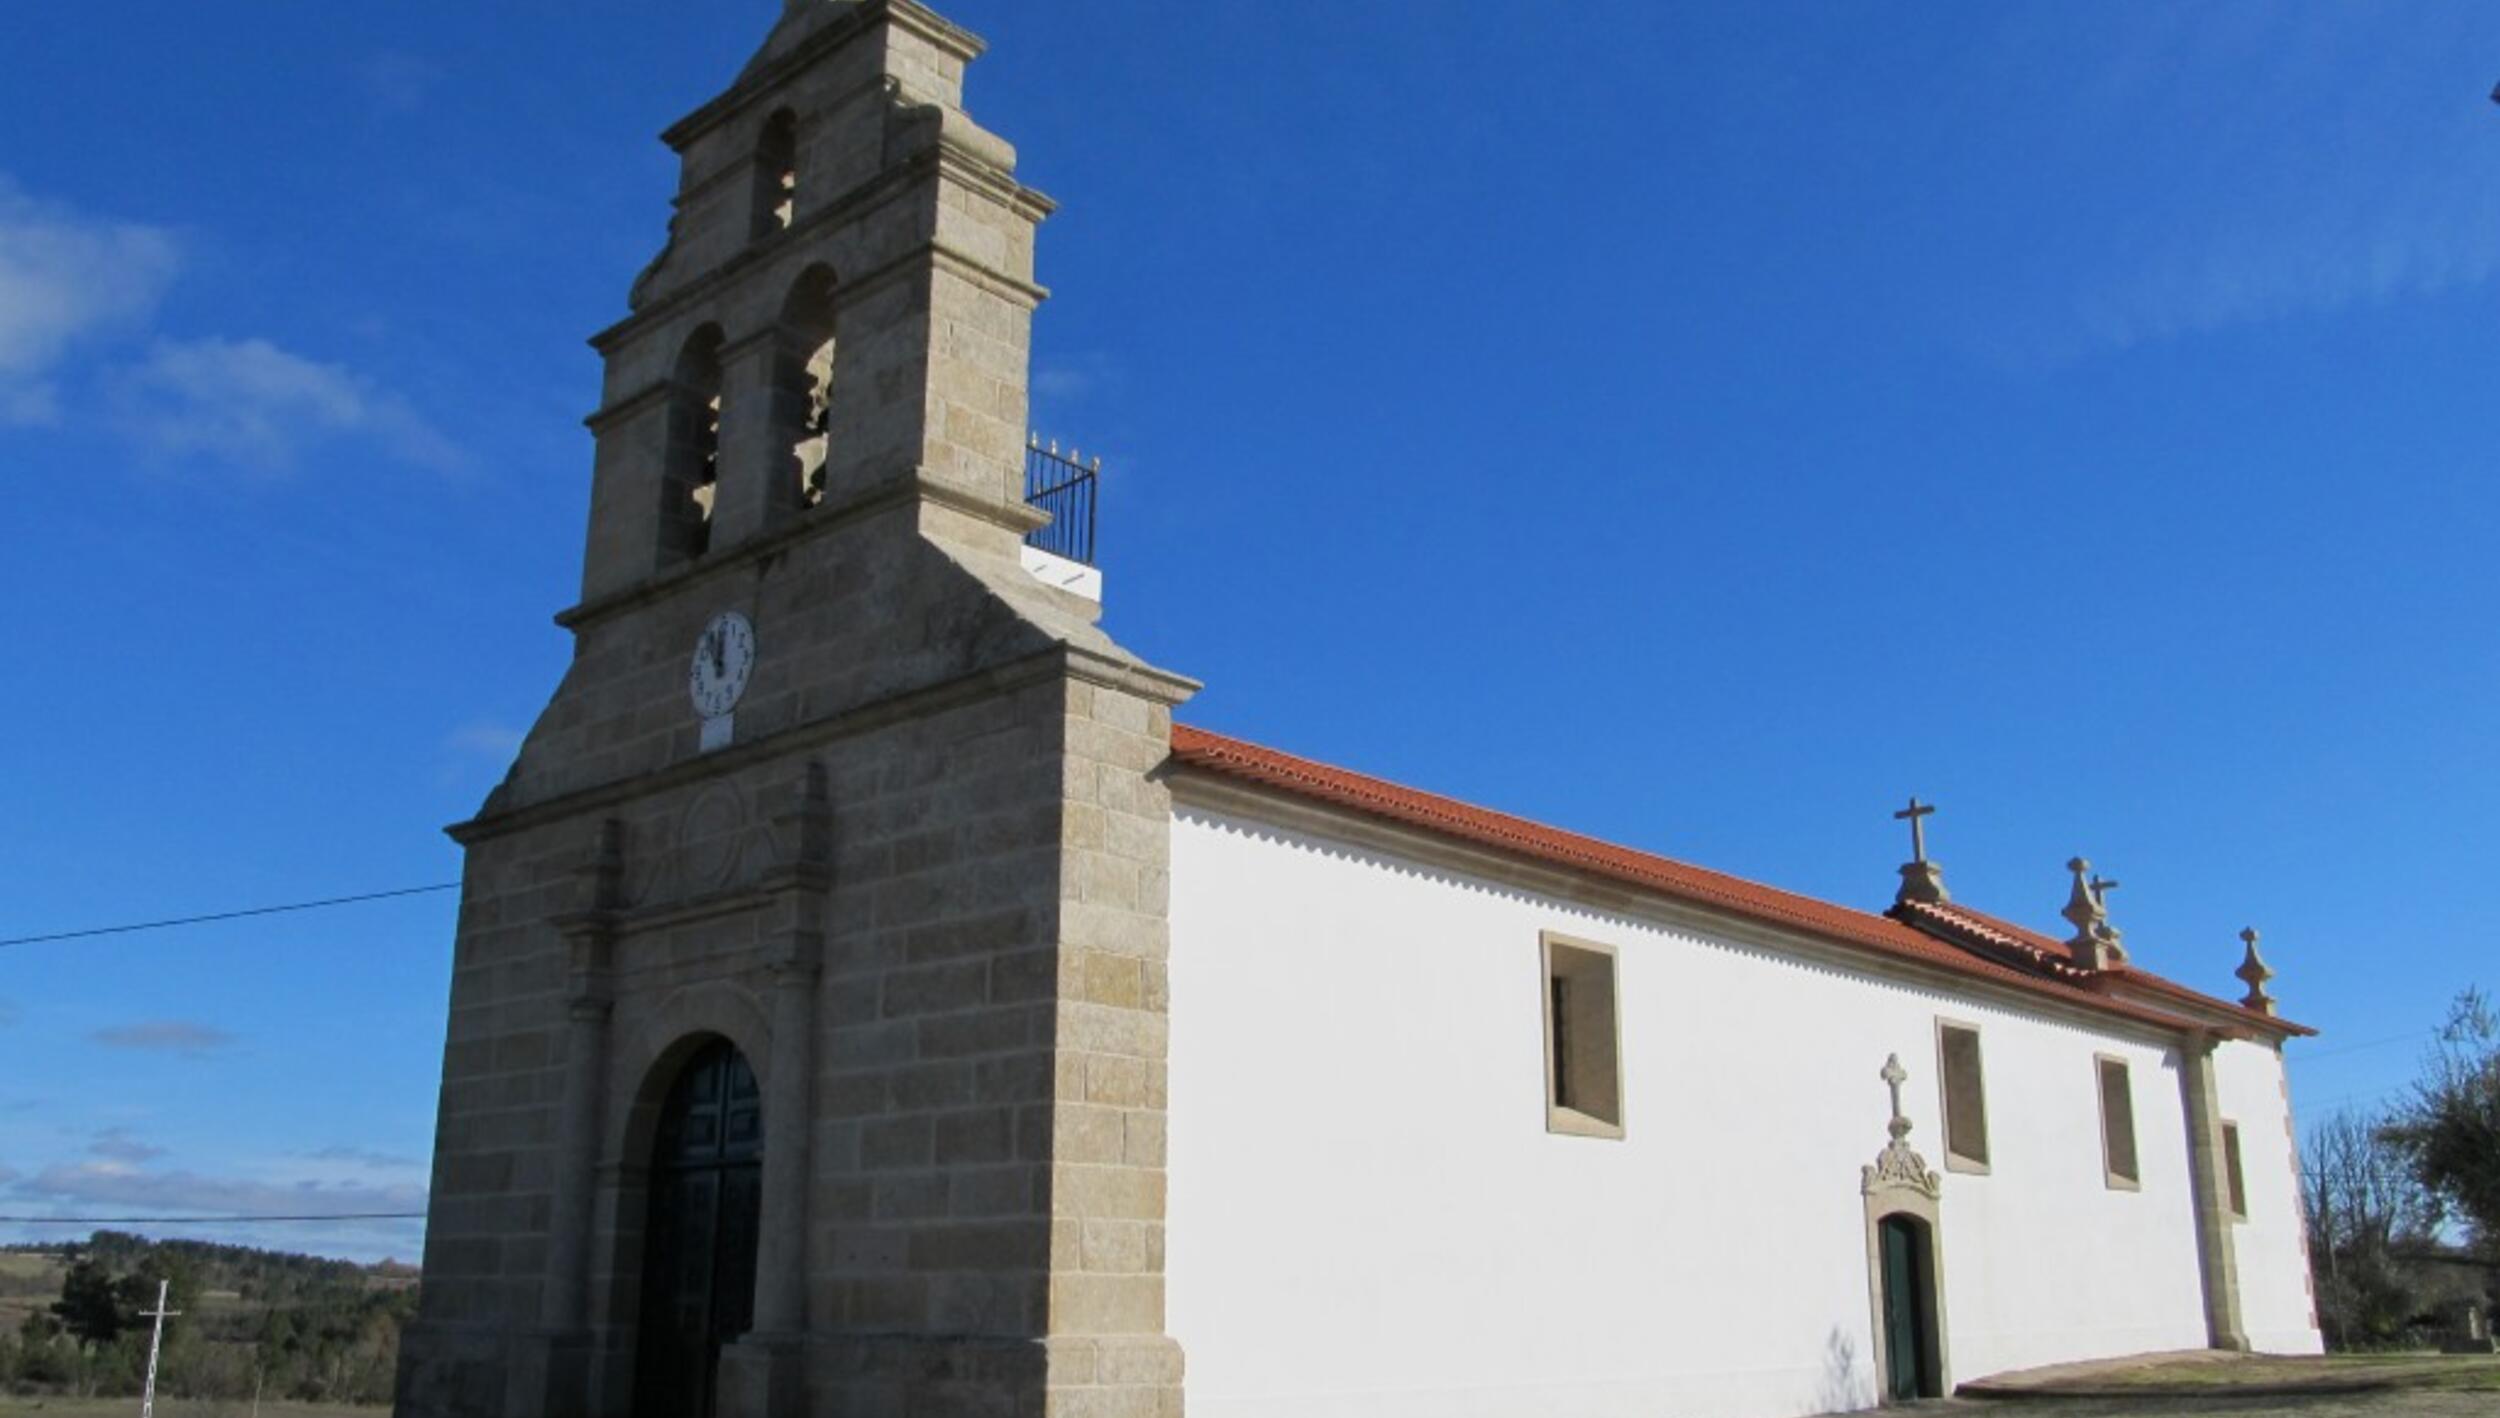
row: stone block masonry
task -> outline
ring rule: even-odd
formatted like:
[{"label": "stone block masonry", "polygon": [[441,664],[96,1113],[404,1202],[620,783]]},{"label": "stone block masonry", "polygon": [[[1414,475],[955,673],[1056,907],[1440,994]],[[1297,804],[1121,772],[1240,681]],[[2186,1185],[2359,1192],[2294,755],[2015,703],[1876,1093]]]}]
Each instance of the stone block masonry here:
[{"label": "stone block masonry", "polygon": [[[1173,706],[1196,686],[1138,661],[1096,629],[1097,606],[1038,584],[1020,566],[1022,469],[1035,227],[1051,204],[1014,181],[1014,152],[961,111],[963,72],[980,43],[910,0],[799,0],[733,88],[670,131],[685,173],[668,247],[635,287],[631,316],[596,341],[606,360],[582,603],[559,618],[575,635],[575,659],[505,783],[456,835],[469,850],[447,1034],[423,1312],[405,1344],[398,1410],[409,1418],[717,1412],[1114,1418],[1179,1413],[1183,1358],[1163,1329],[1170,800],[1160,782]],[[725,1042],[752,1075],[761,1141],[673,1186],[695,1126],[677,1084]],[[748,618],[758,651],[729,729],[708,741],[686,695],[688,657],[707,623],[728,611]],[[821,499],[801,499],[792,448],[823,448]],[[811,402],[798,377],[827,380],[822,427],[794,426]],[[686,349],[705,349],[717,374],[686,383]],[[789,207],[762,220],[754,193]]]}]

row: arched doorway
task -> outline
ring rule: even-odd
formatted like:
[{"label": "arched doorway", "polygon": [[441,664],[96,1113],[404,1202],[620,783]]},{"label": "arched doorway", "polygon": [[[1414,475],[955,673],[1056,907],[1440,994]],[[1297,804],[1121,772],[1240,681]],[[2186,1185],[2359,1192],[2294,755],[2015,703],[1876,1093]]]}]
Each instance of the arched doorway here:
[{"label": "arched doorway", "polygon": [[669,1090],[659,1120],[649,1183],[649,1209],[644,1238],[634,1409],[637,1418],[711,1418],[715,1411],[715,1381],[721,1348],[744,1334],[751,1322],[759,1235],[763,1130],[758,1082],[746,1059],[727,1041],[714,1041],[687,1061]]},{"label": "arched doorway", "polygon": [[1885,1397],[1896,1403],[1943,1396],[1937,1340],[1931,1237],[1927,1223],[1912,1215],[1898,1212],[1882,1217],[1878,1224]]}]

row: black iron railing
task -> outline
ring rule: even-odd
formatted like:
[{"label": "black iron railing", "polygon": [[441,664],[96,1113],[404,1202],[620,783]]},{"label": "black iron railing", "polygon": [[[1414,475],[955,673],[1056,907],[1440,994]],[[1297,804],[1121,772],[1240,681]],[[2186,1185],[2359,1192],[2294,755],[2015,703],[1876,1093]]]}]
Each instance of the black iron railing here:
[{"label": "black iron railing", "polygon": [[1096,505],[1101,462],[1098,456],[1088,464],[1074,448],[1062,455],[1056,442],[1045,444],[1036,435],[1028,444],[1025,497],[1028,504],[1052,515],[1051,523],[1027,535],[1026,545],[1091,567],[1096,560]]}]

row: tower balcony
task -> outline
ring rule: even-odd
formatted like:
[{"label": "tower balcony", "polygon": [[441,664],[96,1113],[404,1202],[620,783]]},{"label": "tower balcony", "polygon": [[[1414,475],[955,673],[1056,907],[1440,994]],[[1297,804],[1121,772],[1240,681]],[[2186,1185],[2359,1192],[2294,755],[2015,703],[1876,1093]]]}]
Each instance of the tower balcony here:
[{"label": "tower balcony", "polygon": [[1051,516],[1050,522],[1027,535],[1022,558],[1025,568],[1040,581],[1099,602],[1102,597],[1102,575],[1096,564],[1097,497],[1101,468],[1099,456],[1087,462],[1074,447],[1062,454],[1056,440],[1046,443],[1036,434],[1029,439],[1026,459],[1025,498],[1027,504]]}]

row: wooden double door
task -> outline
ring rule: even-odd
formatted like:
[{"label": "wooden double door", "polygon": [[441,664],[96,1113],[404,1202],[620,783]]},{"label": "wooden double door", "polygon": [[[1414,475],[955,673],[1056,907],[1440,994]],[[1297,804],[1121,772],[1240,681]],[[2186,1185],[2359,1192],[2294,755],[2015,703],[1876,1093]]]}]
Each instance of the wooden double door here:
[{"label": "wooden double door", "polygon": [[635,1418],[714,1418],[716,1382],[721,1349],[747,1332],[752,1320],[760,1225],[763,1122],[757,1080],[746,1059],[725,1040],[708,1045],[686,1064],[664,1103],[650,1174],[634,1404]]}]

